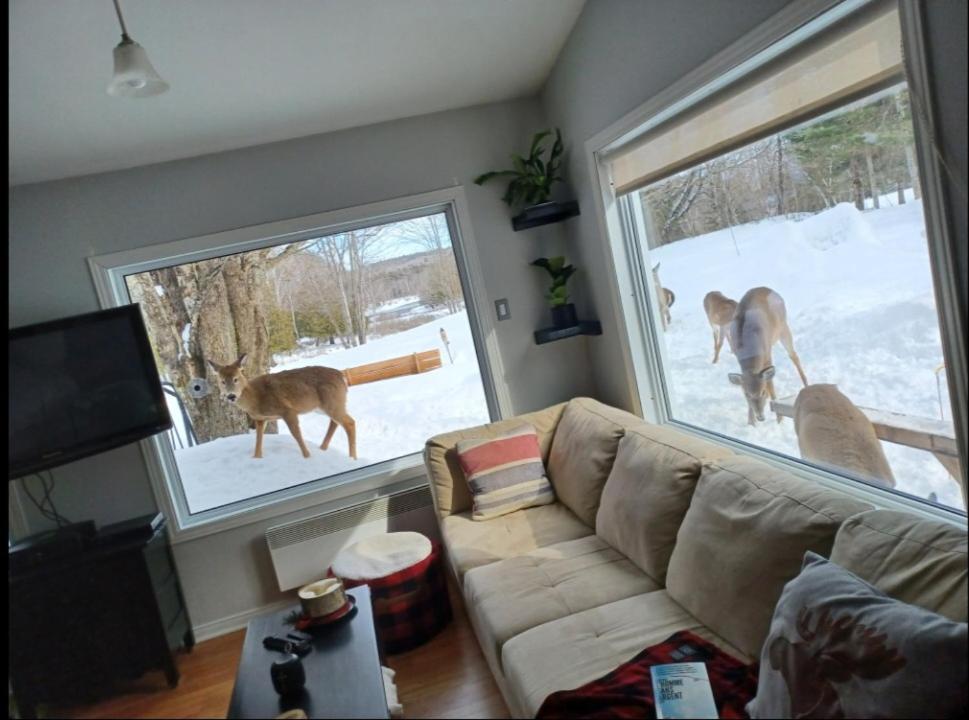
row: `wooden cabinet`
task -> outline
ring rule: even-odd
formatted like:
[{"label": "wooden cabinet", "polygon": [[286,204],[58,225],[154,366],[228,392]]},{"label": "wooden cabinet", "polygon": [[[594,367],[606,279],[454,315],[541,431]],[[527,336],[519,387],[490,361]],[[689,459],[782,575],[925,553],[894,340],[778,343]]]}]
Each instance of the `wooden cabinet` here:
[{"label": "wooden cabinet", "polygon": [[9,576],[9,665],[12,688],[22,717],[34,717],[39,702],[67,703],[92,700],[109,693],[150,670],[163,669],[171,687],[179,682],[173,651],[181,645],[192,648],[194,638],[163,520],[152,531],[149,517],[145,532],[132,531],[129,523],[124,533],[114,531],[110,525],[102,530],[93,546],[80,553]]}]

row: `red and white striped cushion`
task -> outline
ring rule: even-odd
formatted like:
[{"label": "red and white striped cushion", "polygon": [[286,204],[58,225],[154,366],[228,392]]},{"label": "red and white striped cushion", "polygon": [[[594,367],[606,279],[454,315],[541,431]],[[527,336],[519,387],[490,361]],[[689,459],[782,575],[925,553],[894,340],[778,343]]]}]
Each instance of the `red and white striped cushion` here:
[{"label": "red and white striped cushion", "polygon": [[457,454],[468,483],[473,499],[472,520],[486,520],[524,508],[551,503],[555,498],[551,484],[546,476],[536,432],[533,426],[525,424],[498,438],[461,441],[457,443]]}]

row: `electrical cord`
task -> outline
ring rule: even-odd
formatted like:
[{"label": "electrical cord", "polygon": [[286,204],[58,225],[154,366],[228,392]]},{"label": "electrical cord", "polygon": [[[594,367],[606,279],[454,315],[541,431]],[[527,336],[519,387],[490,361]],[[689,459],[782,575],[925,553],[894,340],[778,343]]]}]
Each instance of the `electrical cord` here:
[{"label": "electrical cord", "polygon": [[39,502],[34,496],[29,487],[26,477],[21,478],[22,484],[28,497],[44,518],[56,523],[59,528],[64,526],[70,524],[70,520],[59,513],[56,508],[53,501],[52,495],[55,485],[55,481],[52,472],[48,471],[48,477],[45,478],[42,474],[38,473],[33,474],[40,480],[44,492],[43,497]]}]

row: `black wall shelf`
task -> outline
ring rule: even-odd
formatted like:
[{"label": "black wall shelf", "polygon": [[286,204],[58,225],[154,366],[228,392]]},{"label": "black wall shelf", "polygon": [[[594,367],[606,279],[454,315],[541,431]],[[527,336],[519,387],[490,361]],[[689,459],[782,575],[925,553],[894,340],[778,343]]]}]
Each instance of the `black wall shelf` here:
[{"label": "black wall shelf", "polygon": [[553,201],[526,208],[518,215],[512,218],[513,231],[519,231],[539,226],[558,222],[580,214],[578,203],[574,201],[557,202]]},{"label": "black wall shelf", "polygon": [[579,335],[602,335],[601,324],[597,321],[586,321],[574,326],[559,328],[553,327],[536,330],[534,334],[536,344],[543,344]]}]

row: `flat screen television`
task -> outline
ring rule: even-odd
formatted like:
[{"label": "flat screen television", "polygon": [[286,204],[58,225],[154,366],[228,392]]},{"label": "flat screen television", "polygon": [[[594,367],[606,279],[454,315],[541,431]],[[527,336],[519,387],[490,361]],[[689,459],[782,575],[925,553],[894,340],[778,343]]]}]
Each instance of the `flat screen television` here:
[{"label": "flat screen television", "polygon": [[124,306],[9,330],[9,446],[9,480],[84,458],[168,430],[172,425],[138,304]]}]

